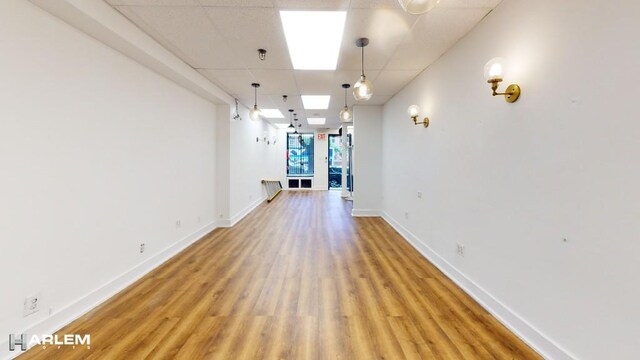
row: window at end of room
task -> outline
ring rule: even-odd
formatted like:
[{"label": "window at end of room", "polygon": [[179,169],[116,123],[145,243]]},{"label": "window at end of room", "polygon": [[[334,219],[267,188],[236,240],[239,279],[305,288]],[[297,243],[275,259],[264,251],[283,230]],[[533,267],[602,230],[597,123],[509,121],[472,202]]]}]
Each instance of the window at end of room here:
[{"label": "window at end of room", "polygon": [[287,135],[287,176],[292,177],[310,177],[314,175],[314,134],[297,134],[291,133]]}]

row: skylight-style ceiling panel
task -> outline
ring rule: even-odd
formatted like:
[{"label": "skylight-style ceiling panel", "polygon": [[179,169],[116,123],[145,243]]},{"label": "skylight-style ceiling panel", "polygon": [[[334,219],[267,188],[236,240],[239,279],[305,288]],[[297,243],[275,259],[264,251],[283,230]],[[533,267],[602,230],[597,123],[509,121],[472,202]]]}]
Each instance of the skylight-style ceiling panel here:
[{"label": "skylight-style ceiling panel", "polygon": [[319,110],[328,109],[331,98],[331,95],[302,95],[302,100],[305,110]]},{"label": "skylight-style ceiling panel", "polygon": [[341,11],[279,11],[293,68],[297,70],[336,70],[341,47],[346,17],[347,12]]},{"label": "skylight-style ceiling panel", "polygon": [[320,1],[308,0],[274,0],[274,4],[279,8],[283,10],[346,10],[349,6],[351,0],[324,0]]}]

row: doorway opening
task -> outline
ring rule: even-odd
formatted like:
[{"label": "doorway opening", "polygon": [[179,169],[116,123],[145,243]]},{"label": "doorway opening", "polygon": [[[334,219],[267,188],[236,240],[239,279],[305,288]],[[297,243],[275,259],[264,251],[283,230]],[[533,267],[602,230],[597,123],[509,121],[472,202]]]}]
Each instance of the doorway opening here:
[{"label": "doorway opening", "polygon": [[[343,155],[342,136],[338,134],[329,134],[328,149],[328,177],[329,190],[342,189],[342,165],[344,160],[347,165],[347,190],[350,190],[350,169],[349,164],[348,151]],[[351,134],[348,134],[348,144],[350,143]]]}]

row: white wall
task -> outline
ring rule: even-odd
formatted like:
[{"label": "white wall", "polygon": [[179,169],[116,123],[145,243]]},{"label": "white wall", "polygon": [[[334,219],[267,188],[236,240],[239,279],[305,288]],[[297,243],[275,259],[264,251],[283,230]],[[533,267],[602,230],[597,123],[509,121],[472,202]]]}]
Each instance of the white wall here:
[{"label": "white wall", "polygon": [[353,135],[353,177],[354,181],[353,202],[353,216],[379,216],[382,203],[382,169],[380,165],[383,151],[382,134],[382,106],[363,106],[355,105],[353,109],[353,124],[354,128]]},{"label": "white wall", "polygon": [[[0,270],[5,276],[0,301],[0,358],[7,356],[7,334],[27,331],[31,334],[54,331],[110,296],[215,227],[240,218],[243,211],[263,196],[260,180],[274,173],[266,165],[276,153],[263,143],[256,144],[255,137],[275,130],[265,123],[251,123],[244,108],[242,123],[230,123],[228,105],[217,106],[154,72],[26,1],[6,0],[0,3],[0,114]],[[41,311],[28,317],[21,316],[24,298],[41,293]],[[143,255],[138,249],[141,241],[147,245]],[[219,216],[220,209],[226,209],[222,222]],[[227,157],[218,156],[224,150]]]},{"label": "white wall", "polygon": [[[540,1],[506,0],[472,32],[384,106],[383,208],[391,222],[428,253],[462,282],[494,306],[506,318],[523,324],[511,324],[550,357],[562,358],[561,348],[579,359],[637,359],[636,343],[640,335],[640,284],[636,276],[640,271],[640,172],[637,167],[640,153],[640,114],[633,86],[640,82],[640,48],[637,36],[640,32],[640,2],[630,1],[604,2],[592,0]],[[482,74],[484,63],[497,55],[507,58],[511,69],[504,82],[517,82],[523,87],[520,101],[510,105],[500,98],[493,98]],[[407,107],[416,102],[432,120],[429,129],[414,126],[406,114]],[[456,255],[455,243],[465,244],[466,256]],[[531,333],[535,330],[556,344],[558,348]],[[416,197],[418,191],[425,192],[422,201]]]},{"label": "white wall", "polygon": [[231,225],[249,212],[266,198],[266,192],[260,180],[273,178],[277,173],[277,169],[272,168],[273,159],[281,156],[277,149],[277,145],[268,144],[264,141],[265,137],[269,140],[276,136],[276,129],[266,121],[251,121],[249,115],[249,110],[241,106],[240,113],[242,120],[231,122],[230,127],[230,197]]}]

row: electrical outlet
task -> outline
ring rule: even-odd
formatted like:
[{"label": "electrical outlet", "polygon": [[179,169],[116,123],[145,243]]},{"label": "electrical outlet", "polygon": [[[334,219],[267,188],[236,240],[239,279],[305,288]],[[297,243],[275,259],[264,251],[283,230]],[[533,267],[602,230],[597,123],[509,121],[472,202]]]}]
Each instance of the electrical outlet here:
[{"label": "electrical outlet", "polygon": [[409,217],[409,212],[405,212],[404,216],[405,214],[405,219],[407,219],[408,221]]},{"label": "electrical outlet", "polygon": [[140,253],[144,253],[145,249],[145,243],[141,243],[140,246]]},{"label": "electrical outlet", "polygon": [[23,312],[23,316],[25,317],[39,311],[41,306],[41,296],[39,292],[38,294],[25,298]]},{"label": "electrical outlet", "polygon": [[197,220],[200,225],[201,222],[201,216],[198,216]]},{"label": "electrical outlet", "polygon": [[181,226],[181,222],[182,221],[178,220],[176,222],[176,228],[180,228]]},{"label": "electrical outlet", "polygon": [[417,194],[417,198],[422,199],[423,195],[424,194],[420,191],[418,191]]},{"label": "electrical outlet", "polygon": [[464,257],[465,255],[465,248],[463,244],[457,243],[456,246],[456,253],[459,255]]}]

